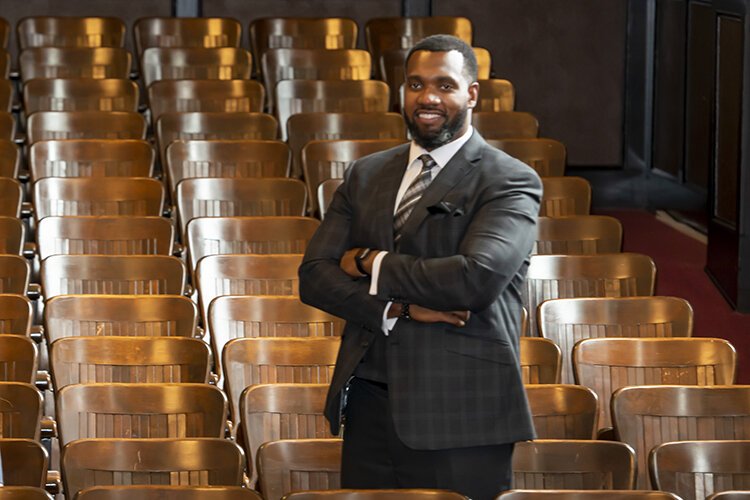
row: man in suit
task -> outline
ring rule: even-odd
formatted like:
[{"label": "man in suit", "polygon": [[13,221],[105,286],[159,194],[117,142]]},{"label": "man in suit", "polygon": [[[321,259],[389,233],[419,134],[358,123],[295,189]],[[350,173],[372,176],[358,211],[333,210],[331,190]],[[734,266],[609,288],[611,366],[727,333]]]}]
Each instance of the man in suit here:
[{"label": "man in suit", "polygon": [[342,488],[450,488],[476,499],[488,499],[510,486],[510,462],[514,442],[535,437],[519,367],[521,292],[536,231],[536,222],[542,190],[539,178],[530,167],[489,146],[470,125],[470,109],[476,105],[478,92],[476,60],[472,48],[454,37],[439,35],[423,39],[407,55],[404,114],[413,142],[363,158],[351,165],[299,267],[301,300],[347,320],[325,411],[335,434],[343,423]]}]

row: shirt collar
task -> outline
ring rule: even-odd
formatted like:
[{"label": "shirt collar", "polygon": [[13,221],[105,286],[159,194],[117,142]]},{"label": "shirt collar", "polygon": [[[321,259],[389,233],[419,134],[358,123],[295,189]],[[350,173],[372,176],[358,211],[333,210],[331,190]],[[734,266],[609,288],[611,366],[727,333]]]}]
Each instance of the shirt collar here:
[{"label": "shirt collar", "polygon": [[441,168],[445,166],[465,143],[469,140],[473,132],[473,128],[470,124],[467,131],[462,136],[431,151],[427,151],[412,140],[409,152],[409,161],[408,165],[411,166],[416,159],[423,154],[429,154],[437,164],[437,166]]}]

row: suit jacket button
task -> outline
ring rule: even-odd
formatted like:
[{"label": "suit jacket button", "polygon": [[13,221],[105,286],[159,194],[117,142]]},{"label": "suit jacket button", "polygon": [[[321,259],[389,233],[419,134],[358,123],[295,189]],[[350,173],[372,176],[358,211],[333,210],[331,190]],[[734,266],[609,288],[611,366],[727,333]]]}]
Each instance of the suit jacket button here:
[{"label": "suit jacket button", "polygon": [[362,341],[361,344],[361,346],[366,348],[369,347],[370,343],[369,341]]}]

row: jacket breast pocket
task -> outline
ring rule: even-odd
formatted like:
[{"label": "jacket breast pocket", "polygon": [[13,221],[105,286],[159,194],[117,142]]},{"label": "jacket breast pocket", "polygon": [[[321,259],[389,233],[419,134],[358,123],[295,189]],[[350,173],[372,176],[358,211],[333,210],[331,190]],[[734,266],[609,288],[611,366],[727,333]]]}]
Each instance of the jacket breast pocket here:
[{"label": "jacket breast pocket", "polygon": [[502,364],[518,364],[517,357],[511,345],[500,340],[447,332],[443,336],[444,347],[447,351],[471,358]]}]

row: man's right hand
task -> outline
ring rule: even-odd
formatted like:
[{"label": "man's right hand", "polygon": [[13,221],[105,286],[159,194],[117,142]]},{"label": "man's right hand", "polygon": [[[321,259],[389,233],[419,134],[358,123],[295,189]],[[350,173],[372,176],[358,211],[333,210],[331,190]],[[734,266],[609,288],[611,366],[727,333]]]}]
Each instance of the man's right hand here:
[{"label": "man's right hand", "polygon": [[[463,327],[470,316],[470,311],[438,311],[414,304],[410,304],[409,309],[409,313],[411,320],[426,323],[431,323],[444,322],[459,327]],[[398,303],[393,303],[388,312],[388,318],[395,318],[400,316],[402,309],[402,304]]]}]

